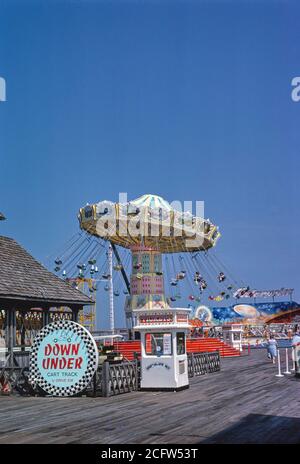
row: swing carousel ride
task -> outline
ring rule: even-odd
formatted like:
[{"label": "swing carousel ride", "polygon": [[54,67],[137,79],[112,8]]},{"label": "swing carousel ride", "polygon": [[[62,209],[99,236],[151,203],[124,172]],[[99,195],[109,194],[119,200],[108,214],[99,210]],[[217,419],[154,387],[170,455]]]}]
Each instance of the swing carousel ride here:
[{"label": "swing carousel ride", "polygon": [[[253,320],[261,321],[283,310],[278,310],[273,296],[292,296],[292,289],[282,289],[269,292],[260,292],[252,289],[242,281],[238,281],[216,255],[214,248],[220,236],[219,228],[209,220],[179,211],[161,197],[154,195],[144,195],[137,199],[123,204],[109,201],[102,201],[96,204],[88,204],[80,210],[78,216],[81,230],[74,235],[54,261],[54,271],[74,286],[89,293],[96,300],[96,295],[103,291],[109,294],[109,311],[110,330],[114,332],[114,301],[122,295],[125,297],[125,312],[127,329],[133,328],[133,311],[137,309],[168,309],[181,300],[181,305],[191,309],[192,316],[207,326],[220,325],[229,321]],[[93,331],[96,327],[96,302],[94,307],[87,309],[80,317],[80,322]],[[272,296],[273,302],[269,304],[255,304],[258,297],[266,298]],[[252,299],[253,304],[236,304],[240,298]],[[293,309],[292,299],[283,309],[285,311]],[[230,306],[230,300],[236,302]]]}]

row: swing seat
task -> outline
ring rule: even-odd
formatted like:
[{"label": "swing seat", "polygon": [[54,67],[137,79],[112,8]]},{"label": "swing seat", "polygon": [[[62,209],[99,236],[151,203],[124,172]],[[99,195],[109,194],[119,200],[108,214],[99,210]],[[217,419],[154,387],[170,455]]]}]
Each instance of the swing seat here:
[{"label": "swing seat", "polygon": [[119,271],[123,268],[122,267],[121,265],[115,265],[113,268],[114,270]]}]

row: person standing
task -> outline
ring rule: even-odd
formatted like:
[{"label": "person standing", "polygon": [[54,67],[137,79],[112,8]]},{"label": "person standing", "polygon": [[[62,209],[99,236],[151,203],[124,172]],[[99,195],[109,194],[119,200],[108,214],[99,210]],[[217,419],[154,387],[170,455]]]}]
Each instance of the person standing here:
[{"label": "person standing", "polygon": [[300,334],[299,330],[296,330],[294,335],[292,339],[292,359],[293,361],[296,374],[296,376],[299,376],[299,370],[298,365],[297,354],[298,350],[297,347],[300,343]]},{"label": "person standing", "polygon": [[300,342],[300,332],[298,331],[296,331],[292,339],[292,344],[293,346],[297,346]]},{"label": "person standing", "polygon": [[271,333],[267,342],[267,348],[268,356],[273,363],[274,365],[277,355],[277,342],[273,335]]}]

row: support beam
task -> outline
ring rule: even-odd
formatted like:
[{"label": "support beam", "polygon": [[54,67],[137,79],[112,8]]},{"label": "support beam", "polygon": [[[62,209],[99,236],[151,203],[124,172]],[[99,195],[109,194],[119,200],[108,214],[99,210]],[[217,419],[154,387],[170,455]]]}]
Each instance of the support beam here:
[{"label": "support beam", "polygon": [[24,352],[25,350],[25,334],[26,336],[25,321],[26,311],[23,311],[23,310],[19,312],[19,317],[22,318],[21,329],[21,334],[20,332],[21,340],[21,351]]},{"label": "support beam", "polygon": [[14,358],[13,353],[14,355],[13,349],[15,344],[16,324],[16,316],[15,309],[10,307],[7,311],[7,345],[9,360],[9,367],[13,367],[14,365]]},{"label": "support beam", "polygon": [[43,327],[49,324],[50,320],[50,317],[49,308],[42,308],[43,313],[42,314],[42,325]]},{"label": "support beam", "polygon": [[109,278],[109,314],[110,330],[113,335],[114,333],[114,311],[113,284],[113,275],[112,254],[112,247],[110,244],[108,252],[109,269],[109,273],[110,277]]},{"label": "support beam", "polygon": [[119,264],[123,267],[121,267],[121,272],[127,289],[130,295],[130,283],[124,268],[119,254],[115,244],[114,244],[110,242],[111,246],[118,263]]},{"label": "support beam", "polygon": [[77,308],[72,307],[74,308],[70,308],[72,312],[72,321],[74,322],[78,322],[78,318],[79,310],[84,308],[80,308],[76,307]]}]

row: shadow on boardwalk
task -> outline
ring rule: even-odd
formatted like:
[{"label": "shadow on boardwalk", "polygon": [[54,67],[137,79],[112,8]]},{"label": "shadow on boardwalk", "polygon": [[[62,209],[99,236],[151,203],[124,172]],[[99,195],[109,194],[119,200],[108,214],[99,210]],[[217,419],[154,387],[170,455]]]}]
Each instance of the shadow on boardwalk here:
[{"label": "shadow on boardwalk", "polygon": [[236,424],[221,432],[201,442],[203,443],[212,444],[268,444],[300,443],[300,418],[268,415],[250,414],[236,423]]},{"label": "shadow on boardwalk", "polygon": [[142,443],[157,444],[178,443],[182,444],[205,443],[300,443],[300,382],[293,376],[275,377],[276,367],[269,363],[264,350],[253,350],[250,356],[237,358],[223,359],[221,371],[192,379],[190,389],[179,392],[134,392],[108,398],[44,398],[0,397],[0,443],[123,443]]}]

